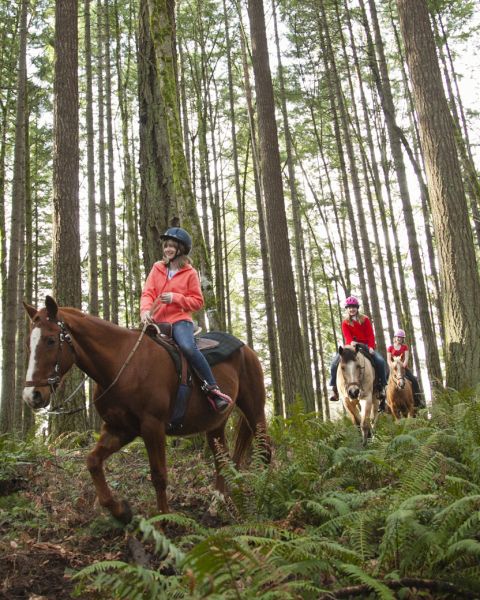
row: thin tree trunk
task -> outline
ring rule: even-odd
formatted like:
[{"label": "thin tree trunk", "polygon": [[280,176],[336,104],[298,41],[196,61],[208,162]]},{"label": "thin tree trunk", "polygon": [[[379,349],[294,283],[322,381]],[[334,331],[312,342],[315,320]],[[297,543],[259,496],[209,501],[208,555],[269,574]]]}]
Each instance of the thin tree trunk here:
[{"label": "thin tree trunk", "polygon": [[[81,307],[80,234],[79,227],[79,119],[78,108],[79,104],[78,83],[78,3],[74,0],[65,0],[56,3],[55,22],[55,68],[54,91],[54,144],[53,167],[53,290],[59,305]],[[82,409],[74,414],[54,418],[51,423],[53,433],[57,435],[66,431],[85,430],[85,401],[83,393],[77,393],[74,402],[69,407]],[[81,380],[81,373],[75,369],[65,382],[63,394],[69,395]],[[57,393],[57,399],[61,401],[62,393]]]},{"label": "thin tree trunk", "polygon": [[252,323],[250,309],[250,297],[246,242],[245,235],[246,231],[244,215],[244,208],[240,186],[239,162],[237,142],[234,90],[233,83],[231,49],[230,34],[228,20],[226,1],[223,0],[223,6],[227,63],[229,109],[232,143],[232,159],[234,170],[234,179],[239,231],[240,250],[242,271],[243,289],[243,300],[247,337],[249,345],[253,346]]},{"label": "thin tree trunk", "polygon": [[115,179],[114,156],[113,122],[112,107],[112,85],[111,62],[110,46],[111,42],[110,27],[109,0],[105,0],[104,7],[104,54],[105,76],[106,121],[107,127],[107,153],[108,175],[108,219],[109,227],[108,231],[109,261],[110,270],[109,274],[110,288],[110,318],[114,323],[118,323],[118,301],[119,295],[118,284],[117,233],[115,207]]},{"label": "thin tree trunk", "polygon": [[27,63],[26,59],[28,0],[21,0],[20,33],[16,90],[17,98],[12,194],[12,200],[8,273],[6,283],[6,299],[2,351],[2,391],[0,411],[0,433],[12,432],[14,425],[16,373],[17,326],[18,322],[18,298],[19,270],[23,267],[20,263],[20,250],[23,245],[23,227],[22,220],[25,211],[26,181],[26,148],[25,141],[27,78]]},{"label": "thin tree trunk", "polygon": [[294,285],[287,223],[282,182],[273,90],[269,61],[263,1],[259,0],[248,0],[248,9],[253,53],[252,57],[254,73],[258,115],[261,167],[266,208],[269,245],[275,244],[275,252],[271,254],[271,262],[274,291],[278,317],[277,326],[279,335],[286,405],[288,411],[298,395],[308,408],[313,402],[312,374],[304,353],[298,317],[298,306]]},{"label": "thin tree trunk", "polygon": [[[262,201],[262,179],[260,175],[260,163],[256,132],[254,111],[250,78],[249,66],[247,56],[247,43],[243,34],[240,36],[243,68],[244,86],[247,105],[250,134],[250,140],[252,147],[252,157],[256,205],[257,209],[260,247],[262,264],[263,284],[267,325],[267,336],[270,360],[270,371],[271,375],[274,411],[275,415],[284,415],[284,407],[279,352],[275,322],[275,310],[268,243],[265,219],[265,213]],[[244,31],[242,22],[242,32]]]}]

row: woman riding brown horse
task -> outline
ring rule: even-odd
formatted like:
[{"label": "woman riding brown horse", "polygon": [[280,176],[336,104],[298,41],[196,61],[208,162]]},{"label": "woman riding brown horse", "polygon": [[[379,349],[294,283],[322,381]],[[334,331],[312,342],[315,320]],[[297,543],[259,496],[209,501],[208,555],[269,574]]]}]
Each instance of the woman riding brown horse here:
[{"label": "woman riding brown horse", "polygon": [[[23,398],[33,410],[46,407],[64,375],[74,363],[97,383],[93,401],[104,422],[99,440],[87,459],[87,465],[92,477],[100,504],[108,509],[115,518],[128,523],[132,514],[127,502],[115,499],[106,481],[103,466],[104,461],[138,436],[143,438],[149,458],[152,482],[156,491],[157,505],[160,512],[168,512],[166,492],[167,476],[165,449],[166,426],[172,411],[178,385],[178,375],[168,351],[148,337],[72,308],[59,308],[53,299],[47,295],[45,308],[39,309],[24,305],[31,320],[30,358]],[[265,459],[270,458],[270,446],[266,435],[265,396],[263,373],[258,357],[250,347],[244,345],[214,368],[215,377],[241,411],[233,460],[239,464],[255,433],[259,432],[265,446]],[[217,446],[226,451],[225,434],[225,423],[232,409],[223,414],[210,410],[206,404],[198,381],[194,381],[181,435],[205,432],[215,459],[217,489],[223,493],[225,484],[219,470]]]}]

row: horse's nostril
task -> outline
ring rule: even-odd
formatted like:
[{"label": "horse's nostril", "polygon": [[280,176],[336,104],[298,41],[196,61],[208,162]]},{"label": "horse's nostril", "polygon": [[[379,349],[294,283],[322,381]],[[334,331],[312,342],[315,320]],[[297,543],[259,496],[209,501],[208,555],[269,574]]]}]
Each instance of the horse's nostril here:
[{"label": "horse's nostril", "polygon": [[40,402],[42,400],[42,396],[40,392],[37,390],[35,390],[32,395],[32,396],[34,403]]}]

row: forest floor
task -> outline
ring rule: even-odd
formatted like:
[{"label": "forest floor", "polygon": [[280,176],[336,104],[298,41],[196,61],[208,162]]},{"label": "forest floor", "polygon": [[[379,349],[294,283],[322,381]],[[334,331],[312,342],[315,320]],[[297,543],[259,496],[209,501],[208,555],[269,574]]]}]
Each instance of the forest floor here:
[{"label": "forest floor", "polygon": [[[127,531],[98,504],[85,462],[89,447],[72,450],[50,449],[51,454],[21,466],[21,473],[0,482],[0,600],[65,600],[73,597],[74,585],[72,574],[93,563],[104,560],[120,560],[131,563],[141,563],[145,557],[137,556],[139,549],[132,534]],[[213,463],[200,442],[181,440],[176,447],[169,448],[169,503],[172,511],[180,512],[211,527],[223,525],[221,519],[211,507],[214,496],[213,479]],[[129,501],[134,513],[150,517],[156,514],[153,488],[151,484],[147,457],[139,441],[111,458],[106,467],[108,481],[115,493]],[[173,541],[176,537],[174,529],[166,527],[165,532]]]}]

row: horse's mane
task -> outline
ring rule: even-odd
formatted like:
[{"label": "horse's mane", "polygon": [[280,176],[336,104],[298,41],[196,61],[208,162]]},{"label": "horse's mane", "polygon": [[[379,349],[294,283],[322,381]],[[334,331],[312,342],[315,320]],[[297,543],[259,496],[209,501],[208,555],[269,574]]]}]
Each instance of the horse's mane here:
[{"label": "horse's mane", "polygon": [[341,355],[341,361],[342,363],[346,363],[351,361],[355,361],[357,358],[357,354],[354,349],[350,346],[345,346]]},{"label": "horse's mane", "polygon": [[59,307],[59,313],[64,313],[78,318],[91,320],[105,327],[112,329],[120,329],[124,331],[132,331],[128,328],[104,319],[98,316],[93,315],[83,311],[77,308],[71,307]]}]

